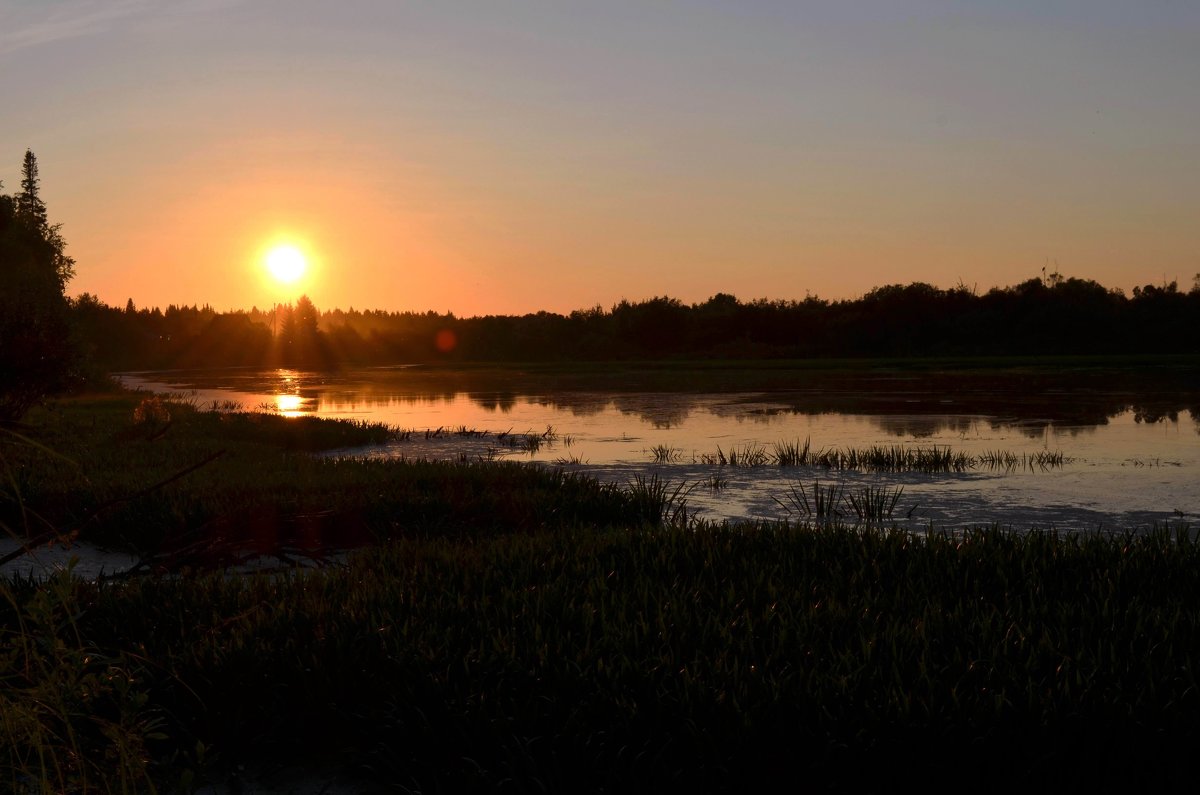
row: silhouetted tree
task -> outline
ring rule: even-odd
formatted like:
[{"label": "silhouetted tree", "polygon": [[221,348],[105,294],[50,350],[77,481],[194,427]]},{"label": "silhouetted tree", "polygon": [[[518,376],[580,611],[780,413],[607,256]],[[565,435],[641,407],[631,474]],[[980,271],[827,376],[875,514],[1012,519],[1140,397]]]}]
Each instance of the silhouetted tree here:
[{"label": "silhouetted tree", "polygon": [[294,308],[295,333],[298,338],[315,339],[318,332],[318,312],[312,301],[305,295],[301,295],[297,301]]},{"label": "silhouetted tree", "polygon": [[65,253],[65,244],[57,226],[48,225],[45,206],[40,197],[36,158],[27,150],[23,170],[22,191],[15,197],[0,195],[0,421],[14,421],[46,394],[68,385],[78,360],[71,338],[64,287],[73,272],[73,262]]},{"label": "silhouetted tree", "polygon": [[291,346],[294,341],[296,334],[296,327],[294,311],[292,304],[280,304],[276,309],[277,336],[280,345],[286,348]]},{"label": "silhouetted tree", "polygon": [[46,206],[40,197],[40,183],[36,157],[31,150],[27,150],[24,157],[22,172],[21,192],[16,196],[16,207],[18,216],[31,227],[37,229],[45,229],[48,225]]},{"label": "silhouetted tree", "polygon": [[301,295],[292,312],[292,339],[290,349],[290,364],[310,368],[318,368],[328,366],[330,362],[323,336],[319,330],[319,312],[307,295]]}]

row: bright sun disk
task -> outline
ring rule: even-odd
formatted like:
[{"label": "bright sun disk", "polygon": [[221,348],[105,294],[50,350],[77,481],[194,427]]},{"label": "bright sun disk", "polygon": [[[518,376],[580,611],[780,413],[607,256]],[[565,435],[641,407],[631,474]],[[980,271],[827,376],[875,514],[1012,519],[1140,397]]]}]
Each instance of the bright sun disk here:
[{"label": "bright sun disk", "polygon": [[267,268],[275,279],[286,284],[290,284],[298,280],[304,275],[307,265],[306,257],[299,249],[291,245],[280,245],[271,249],[267,255],[266,260]]}]

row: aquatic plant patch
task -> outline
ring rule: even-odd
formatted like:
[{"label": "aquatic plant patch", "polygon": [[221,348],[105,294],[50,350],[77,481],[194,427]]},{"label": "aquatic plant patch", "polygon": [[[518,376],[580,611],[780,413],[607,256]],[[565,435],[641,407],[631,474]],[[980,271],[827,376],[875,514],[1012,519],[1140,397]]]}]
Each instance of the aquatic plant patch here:
[{"label": "aquatic plant patch", "polygon": [[810,467],[837,470],[859,470],[889,472],[961,472],[979,468],[1045,470],[1060,467],[1071,461],[1059,451],[1041,451],[1019,454],[1008,451],[992,451],[977,456],[942,446],[873,446],[865,448],[813,448],[810,439],[775,442],[770,450],[758,445],[749,445],[740,449],[735,446],[727,452],[718,447],[717,452],[700,454],[696,459],[702,463],[724,466],[758,467],[772,465],[782,467]]}]

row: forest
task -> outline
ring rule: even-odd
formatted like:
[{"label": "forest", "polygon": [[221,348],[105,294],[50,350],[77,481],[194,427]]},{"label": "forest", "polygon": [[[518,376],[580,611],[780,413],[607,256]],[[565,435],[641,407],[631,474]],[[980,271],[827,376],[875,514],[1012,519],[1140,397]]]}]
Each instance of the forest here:
[{"label": "forest", "polygon": [[725,292],[691,305],[667,296],[559,314],[547,312],[517,316],[458,317],[452,314],[345,309],[319,310],[308,297],[274,308],[220,313],[207,306],[169,306],[165,308],[110,307],[87,293],[71,301],[71,316],[92,361],[110,370],[238,365],[321,367],[443,361],[564,361],[1041,355],[1200,353],[1200,279],[1186,293],[1174,282],[1135,288],[1131,296],[1091,281],[1053,273],[981,294],[963,286],[943,289],[924,283],[884,285],[855,300],[828,301],[810,296],[802,301],[768,300],[741,301]]}]

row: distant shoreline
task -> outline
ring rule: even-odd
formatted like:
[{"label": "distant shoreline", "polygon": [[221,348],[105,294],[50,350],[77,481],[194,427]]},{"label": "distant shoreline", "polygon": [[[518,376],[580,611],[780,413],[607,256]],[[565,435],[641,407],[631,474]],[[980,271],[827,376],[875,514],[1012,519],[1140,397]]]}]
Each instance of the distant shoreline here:
[{"label": "distant shoreline", "polygon": [[563,363],[715,361],[795,361],[915,363],[928,359],[978,366],[1052,357],[1086,361],[1115,357],[1132,363],[1145,357],[1200,356],[1200,287],[1184,293],[1174,284],[1138,288],[1131,297],[1088,280],[1060,279],[1036,280],[978,295],[965,289],[942,290],[923,283],[883,286],[854,301],[742,301],[724,293],[690,306],[668,296],[561,314],[543,312],[518,316],[457,317],[453,313],[320,310],[307,297],[270,309],[220,313],[207,306],[169,306],[166,310],[111,307],[88,295],[70,301],[74,325],[95,364],[108,371],[226,366],[290,367],[306,369],[410,363],[441,364],[554,362]]}]

